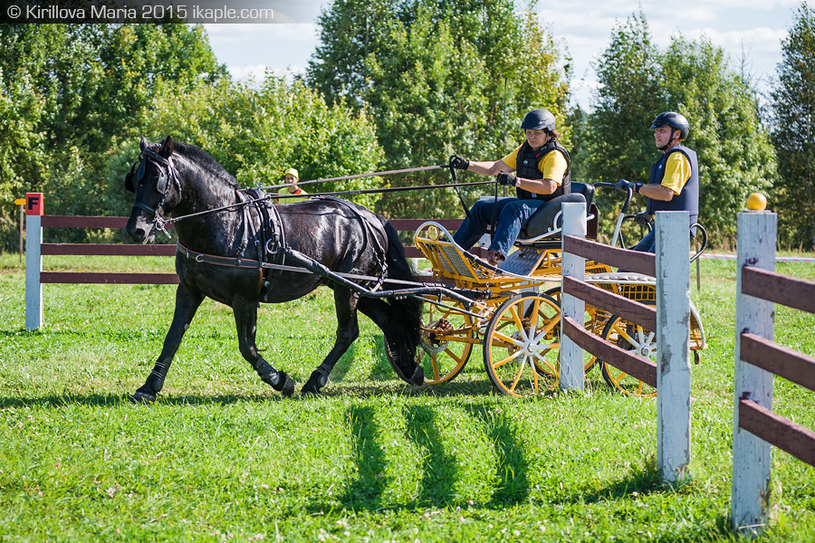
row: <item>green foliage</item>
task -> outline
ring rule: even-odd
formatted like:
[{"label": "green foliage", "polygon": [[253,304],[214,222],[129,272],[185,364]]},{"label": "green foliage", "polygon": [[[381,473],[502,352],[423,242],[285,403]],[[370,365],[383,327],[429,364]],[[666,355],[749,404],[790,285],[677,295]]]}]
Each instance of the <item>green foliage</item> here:
[{"label": "green foliage", "polygon": [[787,38],[782,43],[782,61],[778,66],[778,83],[772,95],[775,120],[773,139],[778,155],[778,171],[780,175],[776,191],[770,199],[779,215],[779,235],[788,243],[808,248],[815,247],[815,168],[815,130],[813,126],[815,119],[815,11],[803,2],[795,15],[795,20]]},{"label": "green foliage", "polygon": [[[579,132],[574,160],[577,164],[573,179],[588,182],[612,182],[622,178],[632,180],[647,180],[651,163],[656,155],[649,125],[655,114],[662,110],[659,88],[660,65],[661,57],[658,49],[652,42],[646,18],[640,13],[615,26],[609,46],[600,57],[596,67],[600,84],[594,109],[590,114],[577,113]],[[597,201],[604,222],[613,224],[619,209],[615,197],[607,191],[598,190]]]},{"label": "green foliage", "polygon": [[[666,52],[660,51],[652,42],[646,19],[639,13],[614,28],[611,43],[602,56],[598,66],[601,84],[595,111],[588,115],[583,141],[588,149],[579,151],[588,159],[587,177],[591,180],[611,181],[622,178],[647,182],[651,164],[660,157],[649,128],[652,119],[660,112],[669,110],[678,111],[688,118],[691,129],[685,144],[697,151],[700,171],[700,220],[708,229],[714,240],[731,240],[735,233],[735,218],[750,192],[770,189],[775,169],[775,156],[767,133],[760,121],[755,91],[736,72],[723,52],[706,38],[692,41],[674,35]],[[601,204],[609,201],[600,195]]]},{"label": "green foliage", "polygon": [[[364,111],[357,114],[339,104],[328,105],[319,94],[298,81],[288,84],[283,77],[268,75],[258,90],[248,85],[223,81],[217,85],[202,84],[184,93],[169,85],[159,89],[143,119],[142,128],[149,139],[158,140],[170,135],[175,139],[194,144],[210,152],[243,186],[274,185],[282,182],[283,171],[292,165],[298,169],[301,180],[335,177],[376,170],[383,154],[376,142],[375,128]],[[359,189],[372,186],[369,179],[325,183],[303,187],[310,192]],[[362,204],[372,206],[378,195],[364,195],[350,198]]]},{"label": "green foliage", "polygon": [[[516,12],[513,1],[486,2],[466,0],[442,3],[427,0],[399,3],[346,0],[332,3],[320,16],[321,41],[309,65],[308,80],[330,100],[346,99],[349,103],[367,109],[376,124],[377,135],[390,168],[443,164],[452,151],[482,160],[502,157],[521,141],[519,123],[524,114],[534,107],[548,107],[562,120],[567,96],[566,69],[559,65],[560,55],[552,37],[539,26],[532,4],[524,17]],[[379,203],[388,216],[426,216],[443,217],[456,215],[457,204],[451,191],[432,191],[421,196],[391,196]],[[443,183],[447,174],[438,171],[392,181],[401,184]]]},{"label": "green foliage", "polygon": [[[103,195],[109,182],[107,164],[111,157],[108,151],[138,126],[143,106],[150,100],[157,86],[171,84],[183,89],[201,81],[212,82],[226,75],[225,68],[216,63],[202,28],[185,25],[108,25],[14,24],[0,26],[0,140],[0,197],[21,196],[26,190],[48,191],[47,212],[70,214],[105,214]],[[10,209],[4,205],[2,214]]]},{"label": "green foliage", "polygon": [[[373,126],[364,112],[354,114],[340,103],[328,106],[322,97],[299,82],[289,85],[282,78],[268,77],[258,89],[230,82],[224,66],[217,64],[203,27],[184,25],[6,25],[0,26],[0,197],[7,201],[33,189],[47,193],[46,212],[57,214],[127,214],[131,196],[123,191],[121,180],[138,154],[138,136],[142,133],[157,141],[169,134],[207,149],[246,185],[275,184],[282,178],[282,170],[291,164],[299,168],[302,179],[339,176],[377,169],[382,157]],[[16,233],[12,206],[4,206],[0,219],[0,245],[16,248]],[[319,190],[340,190],[370,186],[370,181],[324,184]],[[81,232],[55,233],[63,241],[77,241],[87,236]],[[373,206],[375,196],[359,196],[356,201]]]},{"label": "green foliage", "polygon": [[770,190],[775,174],[775,154],[767,132],[760,121],[756,94],[732,67],[721,48],[714,46],[706,37],[696,41],[688,41],[679,36],[673,38],[663,62],[663,87],[667,101],[666,108],[680,111],[689,119],[691,130],[686,145],[697,151],[700,171],[700,221],[719,239],[730,240],[736,235],[736,214],[743,208],[750,192]]},{"label": "green foliage", "polygon": [[662,108],[660,86],[661,64],[662,57],[656,46],[652,42],[647,22],[643,15],[631,15],[624,23],[618,23],[612,32],[611,42],[600,58],[596,67],[600,85],[594,110],[586,121],[585,145],[588,149],[588,165],[586,174],[588,182],[613,181],[622,178],[633,180],[646,179],[655,153],[652,134],[649,128],[651,120]]}]

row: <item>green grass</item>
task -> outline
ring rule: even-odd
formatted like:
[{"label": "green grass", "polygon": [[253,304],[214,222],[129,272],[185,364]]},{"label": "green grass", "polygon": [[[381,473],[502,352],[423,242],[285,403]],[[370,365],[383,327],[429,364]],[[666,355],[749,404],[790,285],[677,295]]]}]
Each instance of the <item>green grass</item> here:
[{"label": "green grass", "polygon": [[[186,336],[157,405],[132,406],[126,398],[144,382],[160,349],[173,312],[173,286],[45,285],[44,327],[38,332],[24,332],[24,280],[16,255],[1,255],[0,270],[0,541],[87,540],[302,541],[733,541],[728,527],[731,479],[735,265],[731,260],[702,262],[703,290],[691,292],[704,320],[710,347],[693,369],[691,482],[677,487],[661,485],[656,470],[656,402],[611,393],[596,370],[587,375],[587,394],[557,394],[522,401],[495,396],[477,353],[459,378],[446,385],[414,390],[397,379],[383,355],[381,333],[364,317],[360,338],[338,364],[323,398],[285,400],[262,383],[238,352],[231,309],[205,301]],[[268,360],[302,384],[331,347],[335,325],[331,293],[323,290],[288,304],[262,307],[259,316],[259,344]],[[815,531],[815,469],[775,449],[772,466],[771,524],[761,540],[812,542]],[[776,314],[777,341],[815,355],[815,317],[779,307]],[[774,410],[815,430],[815,394],[776,378]],[[170,270],[171,259],[46,258],[47,269]],[[782,263],[778,271],[815,280],[813,264]]]}]

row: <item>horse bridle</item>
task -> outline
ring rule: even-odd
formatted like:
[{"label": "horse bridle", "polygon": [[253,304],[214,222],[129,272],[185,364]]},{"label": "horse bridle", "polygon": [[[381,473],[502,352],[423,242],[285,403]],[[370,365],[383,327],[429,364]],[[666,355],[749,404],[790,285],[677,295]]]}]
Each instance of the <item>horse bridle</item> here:
[{"label": "horse bridle", "polygon": [[157,153],[149,149],[143,149],[139,155],[138,170],[135,163],[131,167],[130,172],[126,175],[125,182],[125,188],[135,193],[137,187],[145,175],[147,162],[153,162],[158,166],[159,172],[159,176],[156,185],[156,189],[161,195],[161,199],[155,209],[142,202],[137,200],[133,202],[133,207],[142,209],[157,218],[160,217],[159,213],[166,199],[167,188],[169,184],[169,180],[172,180],[180,196],[180,184],[171,160],[163,157]]}]

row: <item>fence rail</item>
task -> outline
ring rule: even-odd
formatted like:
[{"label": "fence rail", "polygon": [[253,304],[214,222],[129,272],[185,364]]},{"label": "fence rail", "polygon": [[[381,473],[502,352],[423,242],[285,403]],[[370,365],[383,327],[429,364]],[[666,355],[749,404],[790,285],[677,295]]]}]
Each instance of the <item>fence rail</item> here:
[{"label": "fence rail", "polygon": [[[26,197],[26,228],[28,233],[26,241],[26,329],[31,330],[39,328],[42,323],[42,284],[178,284],[179,280],[175,273],[153,273],[123,272],[119,273],[80,271],[42,271],[42,256],[175,256],[176,244],[147,244],[85,243],[43,243],[42,228],[125,229],[128,217],[121,216],[95,216],[43,215],[43,194],[30,192]],[[391,224],[400,232],[415,231],[426,219],[391,219]],[[456,230],[462,221],[458,219],[433,219],[450,230]],[[423,256],[414,246],[405,246],[405,253],[408,258],[418,258]],[[173,229],[171,224],[166,228]]]},{"label": "fence rail", "polygon": [[[656,255],[615,248],[583,239],[586,233],[584,204],[563,204],[563,252],[561,348],[561,389],[583,389],[583,350],[587,351],[606,363],[657,389],[657,463],[663,480],[670,482],[680,481],[689,475],[690,453],[690,371],[688,343],[690,331],[689,262],[686,256],[690,248],[687,234],[688,212],[658,212],[656,218]],[[657,348],[657,363],[638,356],[587,331],[582,324],[586,303],[655,332]],[[585,280],[585,263],[587,259],[655,277],[657,304],[655,308],[594,286]]]},{"label": "fence rail", "polygon": [[612,343],[606,341],[582,327],[572,317],[563,317],[563,332],[582,349],[591,353],[599,359],[622,370],[652,387],[657,388],[657,369],[655,363],[638,357]]},{"label": "fence rail", "polygon": [[815,284],[804,280],[791,277],[750,266],[745,266],[742,270],[742,293],[784,305],[796,309],[815,314]]},{"label": "fence rail", "polygon": [[[41,255],[114,256],[173,256],[175,252],[175,244],[154,244],[146,245],[103,243],[40,243]],[[87,216],[43,215],[41,219],[41,226],[51,228],[118,229],[124,229],[128,218],[117,216]],[[404,232],[414,231],[424,222],[431,219],[392,219],[388,221],[399,231]],[[457,229],[462,221],[458,219],[432,219],[451,231]],[[420,251],[413,246],[405,246],[407,258],[422,258]],[[173,229],[174,225],[168,225],[168,229]]]},{"label": "fence rail", "polygon": [[576,297],[597,307],[601,307],[611,313],[638,324],[650,330],[656,330],[656,308],[631,299],[565,275],[562,285],[564,292]]},{"label": "fence rail", "polygon": [[567,235],[564,239],[564,251],[587,259],[591,259],[616,267],[651,276],[655,276],[655,258],[653,254],[634,251],[613,247],[585,239]]},{"label": "fence rail", "polygon": [[731,524],[737,532],[757,535],[767,522],[770,498],[771,445],[776,447],[815,467],[815,432],[772,412],[773,376],[777,375],[815,391],[815,358],[778,344],[774,340],[775,303],[806,312],[815,313],[815,283],[775,273],[776,254],[777,216],[768,212],[742,212],[738,218],[738,260],[737,273],[735,379],[733,446],[733,479],[731,497]]}]

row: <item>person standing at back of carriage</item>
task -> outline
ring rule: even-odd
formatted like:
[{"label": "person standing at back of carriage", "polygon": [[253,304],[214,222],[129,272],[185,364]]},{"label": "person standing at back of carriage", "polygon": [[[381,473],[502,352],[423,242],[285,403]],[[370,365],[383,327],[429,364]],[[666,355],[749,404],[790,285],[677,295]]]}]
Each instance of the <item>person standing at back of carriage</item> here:
[{"label": "person standing at back of carriage", "polygon": [[[646,211],[637,215],[634,221],[643,226],[650,225],[656,211],[689,211],[689,227],[698,221],[699,191],[698,164],[696,152],[682,144],[689,134],[689,123],[683,115],[670,111],[661,113],[655,118],[650,127],[654,132],[655,144],[663,153],[659,160],[652,165],[648,184],[620,180],[616,185],[617,189],[623,191],[630,187],[636,193],[643,194],[647,199]],[[653,228],[632,250],[655,253],[655,232]]]},{"label": "person standing at back of carriage", "polygon": [[450,164],[457,169],[472,171],[486,176],[497,175],[497,182],[502,185],[516,187],[516,197],[480,200],[473,205],[468,216],[454,235],[454,241],[468,251],[488,229],[494,217],[497,217],[491,242],[486,255],[487,261],[494,266],[506,258],[523,226],[535,212],[553,198],[570,192],[570,157],[565,148],[557,141],[560,135],[557,131],[554,114],[545,109],[535,109],[526,115],[521,124],[527,140],[508,155],[496,161],[474,162],[454,154]]}]

